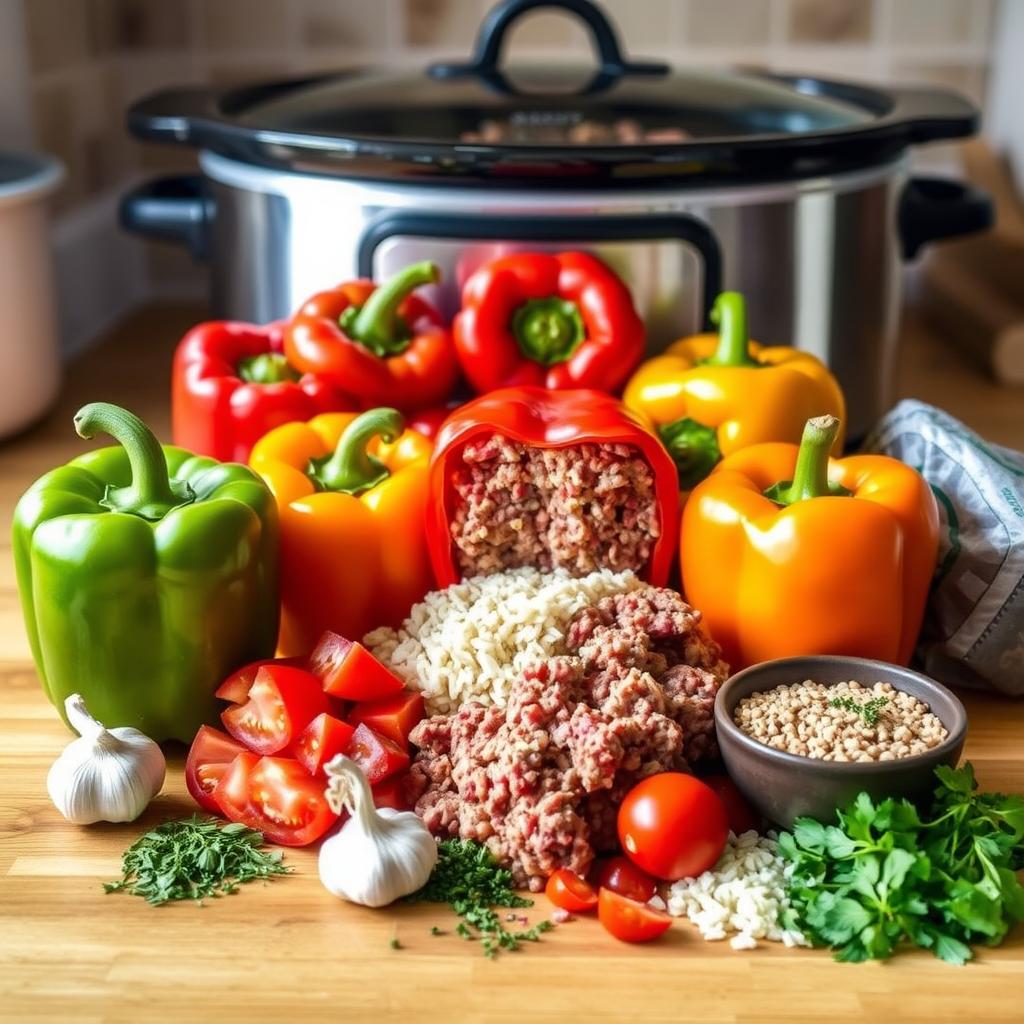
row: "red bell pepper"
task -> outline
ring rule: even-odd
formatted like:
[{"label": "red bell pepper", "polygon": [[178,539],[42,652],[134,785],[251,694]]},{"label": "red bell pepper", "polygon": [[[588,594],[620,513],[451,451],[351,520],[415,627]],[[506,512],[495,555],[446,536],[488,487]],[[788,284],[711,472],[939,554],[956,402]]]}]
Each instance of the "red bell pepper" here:
[{"label": "red bell pepper", "polygon": [[427,508],[427,540],[437,586],[444,587],[460,581],[450,526],[455,508],[455,496],[451,484],[452,474],[462,466],[461,452],[469,441],[497,434],[535,448],[558,448],[585,444],[625,444],[638,450],[653,471],[660,532],[643,576],[651,584],[662,587],[667,582],[672,565],[679,515],[678,479],[675,464],[659,440],[621,403],[604,392],[585,389],[550,391],[537,387],[517,387],[498,390],[477,398],[456,409],[445,422],[438,434],[430,466],[430,495]]},{"label": "red bell pepper", "polygon": [[283,355],[283,321],[263,326],[231,321],[213,321],[197,325],[184,336],[175,353],[172,380],[172,412],[174,444],[198,454],[211,456],[222,461],[246,462],[253,444],[271,428],[296,420],[306,421],[322,412],[356,410],[356,402],[327,381],[297,372]]},{"label": "red bell pepper", "polygon": [[644,355],[645,331],[626,286],[614,272],[596,257],[582,252],[521,253],[496,259],[476,271],[463,286],[462,309],[454,323],[455,346],[464,375],[478,394],[513,385],[536,385],[550,389],[589,388],[617,392]]},{"label": "red bell pepper", "polygon": [[396,407],[404,412],[442,403],[449,397],[457,380],[458,367],[451,336],[437,310],[414,292],[414,288],[440,280],[437,265],[424,261],[407,267],[379,287],[367,280],[347,282],[311,297],[289,323],[285,332],[285,352],[290,362],[300,369],[327,378],[348,393],[355,395],[364,409],[380,406]]}]

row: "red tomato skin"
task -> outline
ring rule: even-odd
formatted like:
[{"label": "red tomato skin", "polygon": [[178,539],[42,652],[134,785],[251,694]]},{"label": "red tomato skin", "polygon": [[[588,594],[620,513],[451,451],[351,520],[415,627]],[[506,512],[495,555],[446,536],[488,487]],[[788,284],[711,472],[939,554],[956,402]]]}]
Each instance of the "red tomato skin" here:
[{"label": "red tomato skin", "polygon": [[[216,787],[216,783],[227,771],[234,758],[246,749],[239,742],[217,729],[203,724],[197,733],[190,747],[185,764],[185,780],[188,791],[199,806],[213,814],[217,814],[221,811],[213,798],[213,791]],[[215,782],[212,786],[203,784],[204,779]]]},{"label": "red tomato skin", "polygon": [[258,670],[265,665],[281,665],[299,667],[304,667],[305,658],[296,657],[283,659],[263,659],[248,664],[229,675],[215,692],[215,697],[236,704],[244,703],[247,699]]},{"label": "red tomato skin", "polygon": [[356,727],[352,738],[345,752],[362,770],[371,786],[381,782],[393,775],[408,768],[410,761],[408,752],[388,738],[380,736],[363,723]]},{"label": "red tomato skin", "polygon": [[331,631],[326,631],[308,658],[309,671],[320,678],[324,691],[334,697],[355,701],[374,701],[400,692],[405,688],[403,682],[372,655],[358,642],[349,640]]},{"label": "red tomato skin", "polygon": [[[267,840],[279,845],[299,847],[309,845],[324,835],[337,819],[326,803],[321,780],[313,779],[296,760],[288,758],[262,757],[247,752],[239,755],[214,791],[214,798],[226,818],[262,832]],[[296,817],[301,815],[306,819],[301,825],[294,825],[278,820],[282,817]],[[266,814],[268,796],[273,803],[274,815]]]},{"label": "red tomato skin", "polygon": [[668,914],[623,896],[608,889],[601,888],[598,897],[598,918],[603,927],[619,940],[634,943],[651,941],[664,933],[671,926],[672,920]]},{"label": "red tomato skin", "polygon": [[725,807],[729,828],[737,836],[751,830],[759,831],[761,826],[760,818],[729,776],[724,774],[704,776],[701,780],[716,793]]},{"label": "red tomato skin", "polygon": [[326,712],[319,715],[308,724],[295,743],[295,757],[310,775],[323,774],[323,766],[335,756],[345,751],[355,731],[351,725]]},{"label": "red tomato skin", "polygon": [[423,695],[419,691],[403,690],[401,693],[375,701],[363,702],[356,705],[348,717],[348,722],[354,726],[364,723],[378,734],[387,737],[402,746],[407,745],[409,733],[415,725],[425,717],[425,707]]},{"label": "red tomato skin", "polygon": [[697,876],[714,865],[724,849],[729,830],[725,807],[713,790],[692,776],[676,772],[664,772],[642,779],[627,795],[620,806],[618,817],[619,840],[626,855],[643,870],[654,877],[668,881]]},{"label": "red tomato skin", "polygon": [[598,907],[598,894],[587,880],[568,869],[557,869],[548,879],[545,888],[545,893],[549,900],[557,907],[572,913],[589,913]]},{"label": "red tomato skin", "polygon": [[413,809],[405,796],[404,787],[407,777],[407,773],[401,773],[371,787],[375,807],[380,808],[385,807],[400,811],[408,811]]},{"label": "red tomato skin", "polygon": [[605,888],[638,902],[645,903],[657,893],[657,881],[641,869],[626,856],[620,855],[606,860],[596,862],[591,880],[596,889]]},{"label": "red tomato skin", "polygon": [[[317,715],[328,711],[329,703],[315,676],[300,668],[275,663],[259,667],[247,703],[232,705],[220,714],[227,732],[251,750],[265,756],[291,751],[302,731]],[[266,723],[266,717],[260,713],[263,702],[271,702],[273,719],[262,732],[248,725],[247,720],[251,715]]]}]

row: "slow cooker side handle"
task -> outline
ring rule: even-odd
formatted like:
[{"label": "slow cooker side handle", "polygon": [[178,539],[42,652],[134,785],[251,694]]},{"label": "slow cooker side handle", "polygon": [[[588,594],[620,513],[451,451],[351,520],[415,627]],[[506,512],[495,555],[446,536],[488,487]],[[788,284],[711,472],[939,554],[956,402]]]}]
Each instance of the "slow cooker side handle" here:
[{"label": "slow cooker side handle", "polygon": [[195,260],[204,260],[208,252],[208,226],[213,216],[213,202],[205,193],[200,175],[181,175],[163,177],[147,181],[134,188],[122,197],[119,210],[119,222],[125,230],[153,239],[178,243],[186,245]]},{"label": "slow cooker side handle", "polygon": [[966,183],[935,177],[913,177],[905,185],[899,200],[898,215],[898,227],[904,260],[912,260],[917,256],[921,247],[930,242],[986,230],[994,224],[994,212],[992,199],[986,192]]}]

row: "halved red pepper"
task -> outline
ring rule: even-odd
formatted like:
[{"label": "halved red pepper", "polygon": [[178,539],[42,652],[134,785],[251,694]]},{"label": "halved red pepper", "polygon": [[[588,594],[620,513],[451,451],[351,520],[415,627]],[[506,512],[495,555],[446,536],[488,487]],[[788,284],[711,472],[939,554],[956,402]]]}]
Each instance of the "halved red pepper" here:
[{"label": "halved red pepper", "polygon": [[246,462],[253,444],[273,427],[297,420],[305,421],[321,413],[357,410],[357,401],[324,378],[298,372],[284,356],[284,321],[263,326],[234,321],[213,321],[197,325],[184,336],[176,349],[172,374],[172,413],[174,445],[224,461]]},{"label": "halved red pepper", "polygon": [[519,253],[495,259],[475,272],[463,287],[462,308],[453,325],[456,350],[465,377],[478,394],[513,385],[535,385],[550,389],[591,388],[611,392],[619,391],[644,354],[645,330],[625,283],[604,263],[590,254],[572,251],[559,253]]},{"label": "halved red pepper", "polygon": [[378,406],[396,407],[403,412],[443,403],[451,394],[459,372],[451,335],[437,310],[414,292],[414,288],[440,280],[437,265],[424,261],[405,268],[379,287],[367,279],[343,283],[333,289],[318,293],[308,299],[285,329],[284,349],[289,361],[300,370],[321,376],[356,397],[364,410]]},{"label": "halved red pepper", "polygon": [[451,483],[453,472],[462,466],[462,452],[469,441],[498,434],[534,448],[560,448],[588,443],[628,445],[638,450],[653,472],[660,530],[647,565],[640,575],[654,586],[665,586],[671,570],[679,515],[678,479],[675,464],[659,440],[619,401],[603,392],[586,389],[551,391],[536,387],[517,387],[498,390],[470,401],[453,412],[439,431],[430,466],[430,497],[427,508],[427,539],[436,582],[441,589],[460,580],[450,526],[457,503]]}]

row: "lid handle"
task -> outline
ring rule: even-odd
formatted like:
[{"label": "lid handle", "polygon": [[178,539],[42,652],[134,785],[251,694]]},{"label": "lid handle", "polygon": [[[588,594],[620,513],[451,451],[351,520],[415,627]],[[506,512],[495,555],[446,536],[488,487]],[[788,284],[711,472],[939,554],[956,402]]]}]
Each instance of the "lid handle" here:
[{"label": "lid handle", "polygon": [[513,92],[499,69],[506,34],[517,20],[534,10],[548,8],[564,11],[577,17],[588,26],[599,66],[599,74],[585,91],[591,92],[606,86],[618,78],[629,75],[664,75],[671,69],[663,62],[631,61],[623,54],[615,30],[601,8],[590,0],[502,0],[487,15],[478,32],[472,59],[468,62],[432,64],[428,72],[434,78],[451,79],[477,75],[502,92]]}]

